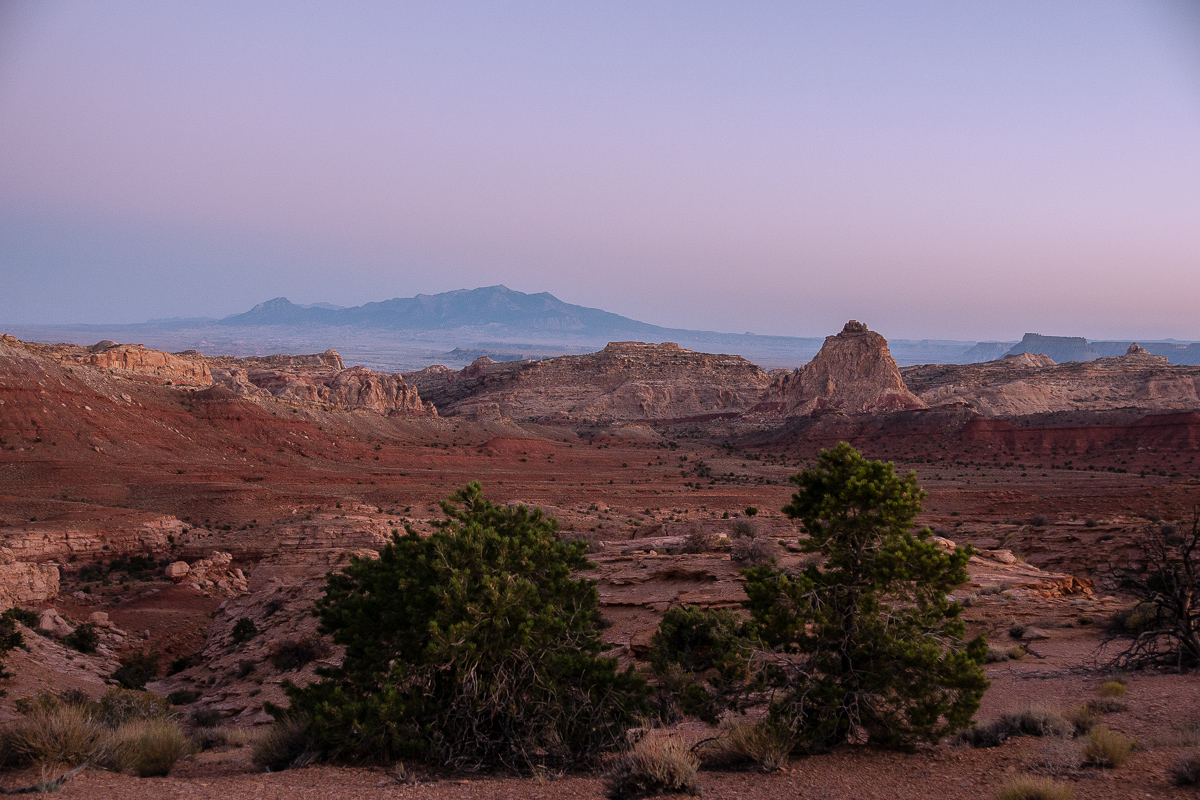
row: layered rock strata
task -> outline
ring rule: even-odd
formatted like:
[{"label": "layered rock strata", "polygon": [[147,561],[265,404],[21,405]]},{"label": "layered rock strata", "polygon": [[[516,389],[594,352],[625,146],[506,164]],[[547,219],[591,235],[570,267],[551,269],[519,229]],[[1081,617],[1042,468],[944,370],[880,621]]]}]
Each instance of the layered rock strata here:
[{"label": "layered rock strata", "polygon": [[724,414],[735,415],[751,407],[770,381],[764,370],[738,356],[697,353],[670,343],[613,342],[597,353],[552,358],[538,361],[495,362],[484,356],[458,372],[439,366],[404,375],[446,415],[510,418],[517,421],[599,423],[604,422],[683,419]]},{"label": "layered rock strata", "polygon": [[758,414],[792,417],[832,411],[854,414],[926,408],[926,403],[909,391],[883,337],[867,329],[865,324],[851,320],[838,335],[827,337],[819,353],[805,366],[775,378],[753,411]]}]

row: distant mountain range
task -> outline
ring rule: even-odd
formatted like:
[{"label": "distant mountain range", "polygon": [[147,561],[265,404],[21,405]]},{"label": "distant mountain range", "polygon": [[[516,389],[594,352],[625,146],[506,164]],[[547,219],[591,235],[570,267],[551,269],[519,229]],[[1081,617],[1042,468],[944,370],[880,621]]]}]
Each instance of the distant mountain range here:
[{"label": "distant mountain range", "polygon": [[[259,304],[248,311],[219,319],[169,319],[133,325],[11,326],[7,332],[32,340],[74,341],[83,345],[105,338],[176,351],[193,348],[209,354],[256,355],[321,351],[330,347],[340,350],[347,364],[360,364],[381,370],[407,371],[438,363],[459,367],[484,354],[499,360],[591,352],[614,340],[673,341],[686,348],[703,352],[737,354],[766,368],[799,366],[810,361],[824,343],[824,337],[762,336],[660,327],[599,309],[565,303],[549,293],[527,294],[501,285],[374,302],[347,308],[325,303],[298,305],[281,296]],[[1059,363],[1123,354],[1131,342],[1091,342],[1081,337],[1058,337],[1027,333],[1021,342],[889,339],[889,348],[899,365],[982,362],[1021,352],[1045,353]],[[1174,364],[1200,364],[1200,344],[1172,342],[1138,342],[1152,353],[1166,355]]]}]

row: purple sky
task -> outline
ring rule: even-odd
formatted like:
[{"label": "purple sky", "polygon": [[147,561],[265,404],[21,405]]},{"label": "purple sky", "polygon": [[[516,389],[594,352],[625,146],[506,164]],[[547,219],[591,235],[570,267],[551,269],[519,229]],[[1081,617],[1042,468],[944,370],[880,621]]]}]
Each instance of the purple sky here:
[{"label": "purple sky", "polygon": [[0,2],[0,328],[6,323],[139,321],[164,316],[223,316],[274,296],[343,304],[500,283],[674,327],[824,336],[853,316],[895,338],[1017,339],[1025,331],[1104,338],[1200,338],[1200,17],[1194,0],[942,2],[484,2],[480,3]]}]

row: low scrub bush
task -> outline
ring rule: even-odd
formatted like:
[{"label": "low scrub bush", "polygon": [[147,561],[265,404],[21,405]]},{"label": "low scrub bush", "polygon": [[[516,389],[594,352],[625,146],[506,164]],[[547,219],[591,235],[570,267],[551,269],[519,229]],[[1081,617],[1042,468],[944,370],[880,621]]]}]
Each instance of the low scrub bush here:
[{"label": "low scrub bush", "polygon": [[176,721],[164,718],[136,720],[124,723],[112,733],[108,759],[112,768],[119,772],[132,771],[141,777],[164,776],[169,774],[178,760],[189,750],[188,741]]},{"label": "low scrub bush", "polygon": [[1041,770],[1052,775],[1068,774],[1077,772],[1083,764],[1082,748],[1079,743],[1073,739],[1052,737],[1042,741],[1037,750],[1040,761]]},{"label": "low scrub bush", "polygon": [[1121,698],[1125,696],[1127,692],[1127,688],[1125,684],[1119,681],[1111,680],[1101,684],[1098,690],[1099,694],[1104,697]]},{"label": "low scrub bush", "polygon": [[757,527],[753,522],[743,519],[739,519],[731,524],[731,535],[733,539],[747,538],[751,539],[757,537],[758,533]]},{"label": "low scrub bush", "polygon": [[166,700],[172,705],[188,705],[198,700],[201,696],[201,692],[194,690],[179,690],[169,693]]},{"label": "low scrub bush", "polygon": [[311,762],[317,755],[316,744],[308,734],[304,721],[286,717],[276,721],[273,725],[253,737],[250,744],[252,763],[268,771],[278,771],[303,766]]},{"label": "low scrub bush", "polygon": [[1169,776],[1173,785],[1182,787],[1200,785],[1200,752],[1194,751],[1180,757],[1170,770]]},{"label": "low scrub bush", "polygon": [[695,527],[685,538],[680,552],[687,554],[696,554],[709,552],[717,548],[720,538],[713,532],[701,527]]},{"label": "low scrub bush", "polygon": [[737,614],[727,609],[700,609],[688,606],[679,606],[666,611],[652,639],[648,660],[664,692],[665,716],[671,716],[676,706],[685,714],[715,724],[724,710],[735,708],[746,687],[754,681],[752,640],[745,635],[742,623]]},{"label": "low scrub bush", "polygon": [[63,637],[62,642],[66,645],[82,653],[89,654],[95,653],[99,644],[99,636],[93,623],[85,623],[78,626],[70,633]]},{"label": "low scrub bush", "polygon": [[244,729],[222,726],[197,729],[193,734],[192,738],[198,748],[203,751],[219,747],[233,747],[238,748],[243,747],[250,742],[250,736]]},{"label": "low scrub bush", "polygon": [[751,538],[735,539],[731,548],[731,558],[735,561],[750,566],[762,566],[770,563],[779,556],[781,549],[778,543],[771,539],[759,537],[761,538]]},{"label": "low scrub bush", "polygon": [[1019,639],[1023,636],[1027,629],[1027,625],[1018,622],[1014,622],[1009,625],[1008,632],[1009,636],[1014,639]]},{"label": "low scrub bush", "polygon": [[313,635],[299,638],[287,640],[279,644],[275,649],[271,657],[273,665],[281,671],[297,671],[309,663],[328,654],[328,646],[325,641]]},{"label": "low scrub bush", "polygon": [[1121,712],[1127,710],[1128,707],[1126,703],[1116,697],[1104,696],[1106,697],[1093,698],[1087,701],[1086,706],[1098,715]]},{"label": "low scrub bush", "polygon": [[220,722],[222,718],[222,714],[218,709],[211,707],[204,707],[193,710],[191,717],[193,725],[197,728],[212,728],[217,726]]},{"label": "low scrub bush", "polygon": [[1120,767],[1132,754],[1133,740],[1102,725],[1097,725],[1091,730],[1083,755],[1086,763],[1101,767],[1112,768]]},{"label": "low scrub bush", "polygon": [[119,683],[124,689],[143,690],[147,682],[157,678],[159,655],[155,650],[138,652],[123,660],[118,668],[111,677]]},{"label": "low scrub bush", "polygon": [[965,730],[958,735],[956,742],[978,748],[988,748],[998,746],[1010,738],[1021,736],[1043,736],[1068,737],[1075,733],[1075,725],[1059,712],[1041,707],[1033,706],[1020,711],[1004,713],[996,720],[988,724]]},{"label": "low scrub bush", "polygon": [[169,710],[167,701],[149,692],[120,689],[112,689],[97,702],[96,715],[103,724],[115,728],[126,722],[161,718],[166,716]]},{"label": "low scrub bush", "polygon": [[1076,735],[1082,735],[1088,733],[1095,725],[1100,715],[1086,705],[1080,705],[1074,707],[1064,715],[1074,728]]},{"label": "low scrub bush", "polygon": [[993,796],[994,800],[1073,800],[1073,791],[1069,785],[1057,782],[1048,778],[1037,776],[1023,775],[1012,779]]},{"label": "low scrub bush", "polygon": [[[11,676],[5,671],[3,665],[3,657],[11,650],[24,645],[24,637],[16,623],[27,624],[21,617],[23,610],[14,608],[6,611],[0,615],[0,680]],[[37,624],[36,616],[33,621],[33,626]]]},{"label": "low scrub bush", "polygon": [[259,631],[253,620],[247,617],[241,617],[235,623],[232,630],[232,637],[235,643],[244,643],[251,640],[258,635]]},{"label": "low scrub bush", "polygon": [[698,777],[699,762],[681,738],[651,733],[643,737],[630,751],[618,757],[612,768],[604,777],[606,796],[612,800],[631,800],[669,794],[701,795],[702,791]]}]

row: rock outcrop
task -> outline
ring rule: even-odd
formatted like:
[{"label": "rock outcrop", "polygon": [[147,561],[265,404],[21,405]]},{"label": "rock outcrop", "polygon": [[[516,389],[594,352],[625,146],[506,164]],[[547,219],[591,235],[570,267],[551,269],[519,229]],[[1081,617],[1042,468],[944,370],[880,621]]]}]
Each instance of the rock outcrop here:
[{"label": "rock outcrop", "polygon": [[104,369],[111,369],[125,374],[149,376],[175,385],[201,387],[210,386],[214,382],[208,366],[202,358],[173,354],[147,348],[139,344],[118,344],[106,340],[88,348],[89,353],[81,358],[82,363]]},{"label": "rock outcrop", "polygon": [[924,365],[904,368],[901,372],[909,389],[929,406],[961,404],[987,416],[1019,416],[1054,412],[1135,409],[1153,412],[1200,410],[1200,367],[1171,365],[1166,357],[1152,354],[1134,343],[1125,355],[1098,358],[1085,362],[1056,364],[1044,355],[1022,353],[986,363],[959,365]]},{"label": "rock outcrop", "polygon": [[247,359],[215,358],[212,373],[214,381],[238,395],[254,398],[272,397],[294,403],[310,403],[332,408],[371,412],[387,416],[420,416],[438,414],[433,404],[423,401],[416,387],[408,384],[401,375],[378,373],[360,366],[345,368],[339,354],[332,349],[321,354],[306,356],[275,356]]},{"label": "rock outcrop", "polygon": [[597,353],[513,362],[495,362],[484,356],[458,372],[437,366],[405,375],[443,414],[484,418],[505,417],[518,421],[594,423],[681,419],[740,413],[753,405],[770,380],[765,371],[739,356],[696,353],[672,343],[613,342]]},{"label": "rock outcrop", "polygon": [[927,404],[909,391],[883,337],[867,329],[865,324],[851,320],[838,335],[827,337],[820,352],[805,366],[774,379],[752,413],[790,417],[833,411],[852,414],[919,409]]}]

